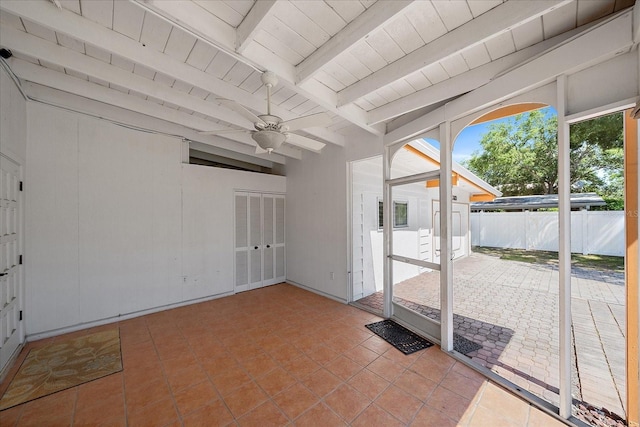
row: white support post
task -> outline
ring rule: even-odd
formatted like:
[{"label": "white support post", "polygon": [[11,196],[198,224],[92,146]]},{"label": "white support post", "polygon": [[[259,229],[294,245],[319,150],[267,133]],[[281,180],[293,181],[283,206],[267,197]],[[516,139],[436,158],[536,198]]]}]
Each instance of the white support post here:
[{"label": "white support post", "polygon": [[182,159],[181,160],[183,164],[189,164],[190,162],[190,141],[184,138],[181,142],[181,155]]},{"label": "white support post", "polygon": [[569,125],[566,121],[566,75],[562,75],[557,78],[558,144],[558,177],[559,221],[559,377],[559,415],[567,420],[571,415],[572,398],[571,393],[571,286],[571,216],[570,193],[570,154]]},{"label": "white support post", "polygon": [[391,151],[388,146],[384,148],[383,159],[383,255],[384,260],[383,265],[383,317],[390,318],[393,313],[392,307],[393,289],[393,261],[390,257],[393,253],[392,236],[393,228],[392,219],[393,221],[392,208],[392,187],[389,183],[390,178],[391,160]]},{"label": "white support post", "polygon": [[439,188],[440,200],[440,247],[441,251],[440,262],[440,289],[441,319],[441,348],[445,351],[453,351],[453,263],[451,254],[452,234],[452,144],[450,132],[450,123],[446,121],[440,125],[440,184]]},{"label": "white support post", "polygon": [[640,220],[638,199],[640,186],[640,173],[638,173],[638,167],[640,156],[640,135],[637,120],[632,118],[629,110],[625,114],[625,137],[624,141],[625,157],[625,236],[626,249],[625,254],[625,282],[627,307],[626,312],[626,382],[627,386],[626,407],[627,422],[630,427],[638,427],[640,423],[640,370],[639,346],[640,338],[640,299],[638,295],[638,269],[640,257],[640,245],[638,237],[640,228]]}]

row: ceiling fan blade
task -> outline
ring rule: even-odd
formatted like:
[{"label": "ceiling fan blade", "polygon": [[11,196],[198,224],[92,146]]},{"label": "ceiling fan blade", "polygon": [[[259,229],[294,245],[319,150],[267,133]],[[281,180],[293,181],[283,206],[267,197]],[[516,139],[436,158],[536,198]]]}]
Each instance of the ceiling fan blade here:
[{"label": "ceiling fan blade", "polygon": [[207,131],[203,131],[197,132],[201,135],[218,135],[230,133],[236,133],[249,132],[248,130],[236,129],[220,129],[218,130]]},{"label": "ceiling fan blade", "polygon": [[234,101],[228,99],[220,98],[215,99],[221,104],[232,110],[236,112],[248,120],[253,123],[265,123],[262,119],[238,103]]},{"label": "ceiling fan blade", "polygon": [[299,135],[291,133],[286,133],[287,137],[286,142],[292,145],[312,151],[318,153],[325,147],[324,143]]},{"label": "ceiling fan blade", "polygon": [[290,120],[282,122],[280,126],[286,126],[288,129],[288,131],[293,131],[304,128],[313,127],[325,126],[331,123],[332,121],[331,117],[326,112],[318,113],[297,118]]}]

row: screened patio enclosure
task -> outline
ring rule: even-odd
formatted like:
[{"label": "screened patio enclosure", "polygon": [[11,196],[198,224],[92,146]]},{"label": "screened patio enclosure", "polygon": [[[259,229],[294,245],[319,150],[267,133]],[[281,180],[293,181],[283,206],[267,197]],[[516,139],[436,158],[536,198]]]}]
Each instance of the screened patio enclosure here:
[{"label": "screened patio enclosure", "polygon": [[[382,156],[353,162],[350,167],[353,244],[353,302],[383,290],[383,217],[384,207],[381,177],[382,171]],[[440,210],[437,178],[402,185],[397,188],[392,201],[392,224],[397,254],[426,262],[438,263],[440,255]],[[455,171],[453,226],[453,248],[454,260],[470,254],[469,205],[472,200],[496,197],[501,193],[457,163]],[[415,140],[403,147],[395,157],[395,174],[399,177],[420,173],[437,171],[439,164],[439,151],[426,140]],[[396,264],[394,275],[395,283],[414,277],[431,268],[416,265]]]},{"label": "screened patio enclosure", "polygon": [[[423,134],[432,138],[440,137],[442,153],[440,170],[395,178],[392,172],[392,160],[395,152],[401,150],[404,142],[390,143],[385,147],[384,164],[384,190],[385,200],[393,200],[395,190],[403,185],[421,181],[439,179],[440,198],[446,202],[440,204],[441,221],[439,225],[440,243],[440,263],[432,263],[402,255],[395,247],[396,236],[390,225],[384,227],[384,254],[385,264],[383,312],[388,316],[439,341],[442,347],[456,354],[454,347],[453,305],[455,300],[453,289],[454,232],[453,205],[457,197],[453,194],[452,169],[452,151],[455,134],[451,128],[458,129],[475,120],[481,120],[485,117],[500,117],[501,113],[506,116],[527,111],[541,102],[556,106],[560,112],[567,111],[567,77],[559,77],[555,82],[544,87],[502,102],[496,107],[489,107],[469,116],[439,123],[435,119],[432,125],[434,129]],[[558,172],[560,179],[559,192],[560,206],[559,213],[560,235],[558,298],[559,316],[556,330],[549,331],[552,337],[557,333],[559,337],[559,358],[557,366],[559,382],[558,390],[558,397],[542,399],[559,406],[560,416],[571,417],[576,409],[572,405],[572,363],[575,367],[572,343],[571,286],[571,246],[569,154],[569,124],[594,116],[577,114],[568,117],[559,112],[558,150],[559,154]],[[396,263],[404,263],[440,271],[440,296],[439,316],[435,321],[423,312],[408,308],[394,297],[394,275],[397,270]],[[637,148],[637,136],[632,130],[627,132],[625,143],[634,153]],[[627,202],[634,206],[637,198],[637,190],[627,191]],[[393,218],[394,212],[388,207],[384,212],[383,220],[386,225]],[[628,112],[624,120],[628,129],[635,129]],[[632,388],[625,400],[632,405],[635,392]],[[633,159],[627,159],[627,174],[634,169]],[[635,355],[627,353],[628,360],[635,364]],[[533,402],[540,398],[523,391]],[[632,263],[630,269],[632,277],[637,264]],[[627,363],[627,369],[633,370],[633,366]],[[612,110],[603,109],[602,115]],[[614,110],[621,110],[619,106],[613,106]],[[633,287],[626,292],[634,293]],[[632,250],[631,259],[636,255]]]},{"label": "screened patio enclosure", "polygon": [[[467,183],[456,177],[451,152],[457,133],[471,122],[504,109],[537,103],[553,106],[558,111],[560,168],[560,262],[558,295],[559,405],[554,407],[522,394],[557,418],[570,419],[570,285],[567,162],[568,124],[598,115],[637,108],[640,91],[640,9],[634,0],[380,1],[358,0],[276,1],[69,0],[1,0],[0,5],[0,140],[3,236],[0,323],[0,376],[27,342],[229,295],[280,280],[344,303],[371,290],[357,284],[350,166],[377,157],[375,195],[361,203],[372,223],[367,250],[382,258],[382,268],[365,273],[384,291],[384,314],[428,334],[451,353],[454,294],[452,290],[453,258],[465,255],[463,198],[457,191]],[[638,423],[638,197],[636,109],[626,122],[626,222],[627,296],[625,357],[629,424]],[[394,301],[393,286],[401,277],[425,269],[438,270],[440,323],[427,320]],[[439,166],[395,174],[397,156],[416,156],[404,146],[424,137],[440,142]],[[257,199],[246,218],[252,240],[234,234],[246,216],[234,209],[236,192]],[[270,154],[256,148],[255,132],[275,131],[282,144]],[[283,198],[283,217],[277,206],[271,219],[267,194]],[[280,81],[269,93],[261,78],[270,70]],[[401,237],[416,239],[416,245],[402,246]]]}]

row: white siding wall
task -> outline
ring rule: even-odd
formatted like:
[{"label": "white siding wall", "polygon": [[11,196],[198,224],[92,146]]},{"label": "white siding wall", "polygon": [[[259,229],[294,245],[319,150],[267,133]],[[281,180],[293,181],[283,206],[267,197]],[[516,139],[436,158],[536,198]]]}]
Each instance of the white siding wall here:
[{"label": "white siding wall", "polygon": [[376,238],[378,232],[377,228],[378,216],[377,206],[378,200],[382,200],[382,157],[352,163],[352,225],[353,241],[352,245],[353,279],[353,299],[357,300],[376,291],[376,284],[374,274],[374,265],[382,263],[382,251],[379,257],[374,255],[372,243]]},{"label": "white siding wall", "polygon": [[233,292],[233,189],[286,192],[285,178],[251,173],[181,164],[181,142],[176,139],[131,130],[103,121],[35,103],[28,103],[28,158],[31,165],[27,175],[26,213],[27,334],[36,335],[204,297]]},{"label": "white siding wall", "polygon": [[[355,162],[352,167],[353,251],[353,298],[358,299],[383,289],[383,231],[378,229],[378,200],[382,200],[382,157]],[[408,202],[408,227],[394,229],[394,254],[437,263],[436,253],[432,250],[439,245],[439,230],[433,230],[434,208],[438,204],[439,188],[425,188],[424,182],[408,185],[393,187],[393,200]],[[462,225],[459,220],[454,227],[454,255],[458,257],[467,256],[470,239],[468,223],[469,193],[456,186],[453,191],[460,203],[454,203],[454,217],[465,218]],[[427,270],[410,264],[394,261],[393,282],[398,283],[418,275]]]}]

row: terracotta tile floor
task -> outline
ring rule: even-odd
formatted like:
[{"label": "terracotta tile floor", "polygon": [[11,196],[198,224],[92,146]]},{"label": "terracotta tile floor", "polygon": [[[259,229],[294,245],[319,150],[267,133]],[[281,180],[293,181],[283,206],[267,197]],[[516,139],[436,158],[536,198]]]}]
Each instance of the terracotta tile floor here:
[{"label": "terracotta tile floor", "polygon": [[[497,256],[474,252],[470,256],[456,260],[454,264],[454,311],[453,318],[454,332],[482,346],[479,350],[465,353],[472,361],[493,371],[503,378],[556,406],[559,406],[559,334],[548,332],[557,330],[559,321],[558,268],[551,264],[537,264],[501,259]],[[577,408],[588,405],[606,409],[624,418],[626,402],[625,343],[625,281],[623,272],[608,270],[602,271],[574,266],[571,273],[572,291],[572,395],[574,399],[573,414],[580,417],[585,413]],[[440,321],[440,274],[436,271],[423,273],[394,285],[394,301],[431,319]],[[375,313],[382,313],[383,292],[375,292],[355,302]]]},{"label": "terracotta tile floor", "polygon": [[[406,356],[369,332],[363,325],[381,319],[366,312],[319,296],[290,285],[282,284],[74,333],[80,335],[107,328],[120,327],[124,371],[0,412],[0,426],[217,426],[235,425],[364,426],[550,426],[562,424],[502,389],[434,347]],[[72,335],[68,335],[28,344],[0,389],[2,393],[29,349]]]}]

